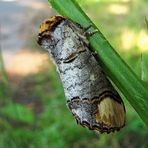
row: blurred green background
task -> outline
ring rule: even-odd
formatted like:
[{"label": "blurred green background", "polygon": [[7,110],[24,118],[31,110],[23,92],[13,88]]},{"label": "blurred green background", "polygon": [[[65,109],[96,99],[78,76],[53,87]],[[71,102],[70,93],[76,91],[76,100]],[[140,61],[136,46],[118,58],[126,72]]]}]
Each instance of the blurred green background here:
[{"label": "blurred green background", "polygon": [[[148,130],[137,114],[122,95],[126,108],[126,126],[118,132],[110,134],[98,134],[82,127],[76,124],[76,122],[72,115],[67,108],[63,90],[60,80],[55,67],[49,58],[48,53],[39,47],[36,42],[39,25],[42,21],[50,16],[57,14],[51,7],[46,0],[32,0],[20,1],[18,0],[10,1],[2,0],[0,3],[1,14],[0,12],[1,37],[0,41],[1,45],[0,62],[0,148],[60,148],[66,148],[70,147],[77,148],[107,148],[148,148]],[[94,22],[120,55],[126,62],[145,83],[148,83],[148,31],[145,22],[145,17],[148,16],[148,0],[77,0],[87,14]]]}]

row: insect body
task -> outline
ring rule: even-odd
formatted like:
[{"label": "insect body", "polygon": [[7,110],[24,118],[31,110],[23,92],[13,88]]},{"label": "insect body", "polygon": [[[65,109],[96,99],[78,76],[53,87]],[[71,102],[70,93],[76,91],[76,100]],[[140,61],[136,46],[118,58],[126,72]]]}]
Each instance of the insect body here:
[{"label": "insect body", "polygon": [[78,124],[87,127],[92,130],[109,133],[118,130],[124,126],[125,122],[125,112],[124,105],[118,93],[116,92],[104,73],[90,49],[85,31],[79,24],[72,22],[72,21],[61,16],[55,16],[43,22],[40,27],[40,31],[38,37],[38,43],[44,48],[48,50],[56,65],[63,85],[68,107],[76,119]]}]

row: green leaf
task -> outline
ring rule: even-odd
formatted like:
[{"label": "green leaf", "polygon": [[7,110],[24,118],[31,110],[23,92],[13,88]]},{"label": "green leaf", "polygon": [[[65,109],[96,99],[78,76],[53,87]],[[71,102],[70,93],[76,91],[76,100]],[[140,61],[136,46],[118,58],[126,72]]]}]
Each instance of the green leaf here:
[{"label": "green leaf", "polygon": [[141,60],[141,67],[142,73],[141,71],[142,75],[143,76],[141,76],[143,81],[148,82],[148,54],[143,54]]}]

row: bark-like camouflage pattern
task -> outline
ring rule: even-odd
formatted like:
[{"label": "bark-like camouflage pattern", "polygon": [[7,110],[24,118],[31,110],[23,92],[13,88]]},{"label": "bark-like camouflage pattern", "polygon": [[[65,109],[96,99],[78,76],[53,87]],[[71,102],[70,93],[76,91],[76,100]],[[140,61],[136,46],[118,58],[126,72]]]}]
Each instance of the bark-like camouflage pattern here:
[{"label": "bark-like camouflage pattern", "polygon": [[118,93],[114,89],[109,81],[105,75],[101,67],[98,63],[91,50],[84,30],[81,26],[69,20],[59,16],[57,16],[49,19],[42,23],[38,39],[38,43],[44,48],[48,50],[56,65],[64,88],[65,95],[67,100],[67,104],[70,110],[75,117],[78,123],[89,128],[89,129],[108,133],[119,129],[124,126],[125,122],[125,112],[123,103]]}]

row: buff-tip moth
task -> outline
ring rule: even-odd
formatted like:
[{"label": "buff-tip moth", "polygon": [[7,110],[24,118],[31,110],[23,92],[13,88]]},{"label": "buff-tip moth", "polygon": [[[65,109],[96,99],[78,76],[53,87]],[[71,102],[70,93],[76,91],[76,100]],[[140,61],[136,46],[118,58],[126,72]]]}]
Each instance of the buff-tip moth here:
[{"label": "buff-tip moth", "polygon": [[125,108],[122,100],[117,92],[107,78],[95,57],[89,45],[88,39],[86,34],[86,30],[78,24],[68,19],[61,16],[54,16],[44,21],[41,25],[38,36],[38,42],[40,46],[49,51],[52,58],[57,67],[63,85],[68,107],[74,116],[78,124],[87,127],[91,130],[98,131],[102,133],[106,132],[107,133],[113,132],[121,129],[125,124]]}]

